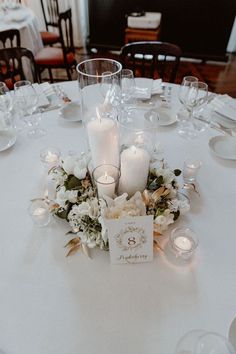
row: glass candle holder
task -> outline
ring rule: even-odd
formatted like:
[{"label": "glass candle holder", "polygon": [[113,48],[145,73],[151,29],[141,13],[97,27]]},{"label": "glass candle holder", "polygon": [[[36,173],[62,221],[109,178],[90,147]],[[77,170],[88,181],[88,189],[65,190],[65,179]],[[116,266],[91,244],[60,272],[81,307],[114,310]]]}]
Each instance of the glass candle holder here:
[{"label": "glass candle holder", "polygon": [[94,168],[102,164],[111,164],[115,166],[119,166],[119,137],[117,124],[116,120],[120,104],[121,98],[120,78],[122,66],[120,63],[114,60],[98,58],[84,61],[78,64],[77,67],[79,88],[81,99],[83,121],[86,127],[87,136],[91,153],[92,163]]},{"label": "glass candle holder", "polygon": [[112,198],[115,196],[120,176],[120,171],[118,167],[108,164],[102,164],[104,165],[97,166],[93,171],[92,175],[98,191],[98,196],[101,198],[105,196]]},{"label": "glass candle holder", "polygon": [[198,239],[194,231],[189,228],[185,227],[181,228],[176,228],[172,230],[171,235],[169,241],[171,248],[177,258],[180,257],[185,260],[186,260],[190,259],[193,255],[198,245]]},{"label": "glass candle holder", "polygon": [[187,160],[184,162],[183,171],[183,175],[184,181],[188,183],[192,183],[196,181],[196,178],[199,170],[202,164],[201,161],[197,160]]},{"label": "glass candle holder", "polygon": [[118,118],[119,125],[120,139],[121,151],[125,148],[132,146],[143,148],[148,151],[150,155],[153,153],[155,146],[157,133],[158,123],[159,118],[157,113],[151,116],[146,113],[145,110],[140,110],[135,108],[131,108],[122,112]]},{"label": "glass candle holder", "polygon": [[49,147],[42,150],[41,150],[40,154],[40,158],[46,168],[51,168],[58,165],[59,161],[61,155],[60,150],[54,147]]},{"label": "glass candle holder", "polygon": [[47,226],[49,224],[51,217],[48,205],[44,200],[40,199],[34,199],[36,200],[32,200],[30,205],[29,208],[29,214],[34,224],[35,225],[39,227]]}]

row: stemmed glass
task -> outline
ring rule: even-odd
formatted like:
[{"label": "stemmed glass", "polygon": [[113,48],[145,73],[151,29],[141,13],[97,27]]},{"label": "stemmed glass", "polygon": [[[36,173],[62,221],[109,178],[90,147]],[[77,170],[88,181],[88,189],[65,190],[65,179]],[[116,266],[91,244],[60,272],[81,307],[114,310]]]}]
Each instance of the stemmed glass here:
[{"label": "stemmed glass", "polygon": [[184,335],[180,340],[177,345],[176,349],[175,354],[207,354],[211,353],[218,354],[235,354],[235,350],[229,341],[223,336],[217,333],[213,332],[208,332],[204,330],[192,330]]},{"label": "stemmed glass", "polygon": [[4,113],[3,114],[3,119],[2,124],[4,128],[4,129],[9,128],[13,125],[12,124],[10,116],[10,112],[12,108],[12,104],[13,102],[12,97],[10,91],[4,82],[0,82],[0,112]]},{"label": "stemmed glass", "polygon": [[129,69],[122,69],[121,74],[121,96],[122,104],[124,105],[135,104],[135,94],[134,96],[135,88],[135,83],[133,71]]},{"label": "stemmed glass", "polygon": [[41,113],[37,111],[37,107],[39,98],[38,95],[30,81],[23,80],[15,83],[14,85],[14,89],[16,102],[19,107],[23,112],[24,116],[24,120],[27,124],[29,128],[28,133],[29,137],[37,138],[45,135],[45,129],[39,129],[38,126],[41,119]]},{"label": "stemmed glass", "polygon": [[196,107],[200,105],[206,100],[208,93],[208,86],[206,83],[198,81],[198,79],[190,76],[184,78],[179,91],[179,99],[185,108],[184,110],[180,110],[177,115],[178,115],[179,124],[178,131],[179,135],[187,139],[194,139],[198,134],[201,128],[198,124],[198,122],[193,119],[193,112]]},{"label": "stemmed glass", "polygon": [[196,82],[192,82],[189,88],[188,93],[186,97],[186,106],[189,111],[190,120],[193,116],[193,111],[195,107],[202,104],[206,99],[208,94],[208,86],[207,84],[203,82],[198,81]]},{"label": "stemmed glass", "polygon": [[100,90],[104,99],[104,101],[102,105],[100,105],[100,114],[101,112],[104,116],[104,113],[108,113],[110,111],[116,110],[116,113],[118,113],[121,95],[120,86],[118,81],[118,77],[115,77],[110,71],[106,71],[102,73],[102,78],[100,84]]}]

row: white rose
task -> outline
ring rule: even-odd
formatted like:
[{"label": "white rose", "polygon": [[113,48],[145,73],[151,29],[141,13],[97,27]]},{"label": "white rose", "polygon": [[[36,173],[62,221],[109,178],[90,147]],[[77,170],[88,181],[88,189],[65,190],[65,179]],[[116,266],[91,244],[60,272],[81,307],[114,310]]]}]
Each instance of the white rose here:
[{"label": "white rose", "polygon": [[73,174],[79,179],[80,179],[80,180],[85,178],[87,171],[87,170],[86,166],[82,163],[76,163],[76,164],[73,170]]},{"label": "white rose", "polygon": [[63,169],[65,170],[68,175],[73,174],[76,161],[76,158],[72,156],[68,156],[70,157],[67,157],[63,160],[62,165]]}]

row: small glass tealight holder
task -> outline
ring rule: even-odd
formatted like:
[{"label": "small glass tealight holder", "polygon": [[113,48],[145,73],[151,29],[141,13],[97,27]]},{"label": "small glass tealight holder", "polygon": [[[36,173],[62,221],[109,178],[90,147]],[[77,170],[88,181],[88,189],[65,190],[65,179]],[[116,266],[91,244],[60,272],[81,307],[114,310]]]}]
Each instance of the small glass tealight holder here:
[{"label": "small glass tealight holder", "polygon": [[32,200],[28,210],[32,220],[35,226],[42,227],[47,226],[49,223],[51,219],[51,217],[48,204],[42,199],[36,199]]},{"label": "small glass tealight holder", "polygon": [[120,172],[119,168],[113,165],[109,164],[98,165],[93,171],[92,174],[95,185],[96,183],[99,198],[103,198],[105,196],[112,198],[115,196],[120,176]]},{"label": "small glass tealight holder", "polygon": [[184,162],[183,171],[183,177],[185,182],[190,183],[194,183],[196,180],[197,175],[200,168],[202,164],[201,161],[197,160],[191,160],[189,159]]},{"label": "small glass tealight holder", "polygon": [[187,227],[180,227],[172,230],[171,235],[169,241],[171,249],[177,258],[180,258],[184,260],[189,260],[193,255],[198,245],[198,240],[197,236],[194,231]]},{"label": "small glass tealight holder", "polygon": [[40,158],[43,163],[47,169],[49,169],[53,167],[58,165],[61,154],[60,150],[57,148],[53,147],[49,147],[41,150],[40,154]]}]

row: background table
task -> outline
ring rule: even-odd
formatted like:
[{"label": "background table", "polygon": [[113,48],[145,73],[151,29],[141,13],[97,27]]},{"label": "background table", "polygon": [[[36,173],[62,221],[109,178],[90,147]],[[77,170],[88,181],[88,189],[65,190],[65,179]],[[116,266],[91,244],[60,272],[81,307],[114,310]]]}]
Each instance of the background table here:
[{"label": "background table", "polygon": [[[165,252],[154,253],[154,262],[144,264],[112,266],[109,261],[109,254],[104,251],[94,250],[91,259],[80,253],[66,259],[64,246],[69,237],[64,234],[70,229],[63,221],[55,220],[47,228],[35,228],[32,224],[27,211],[30,199],[41,196],[47,175],[39,159],[40,149],[49,146],[58,146],[65,156],[69,150],[81,151],[84,135],[81,123],[71,123],[60,120],[57,110],[44,113],[42,125],[47,129],[47,135],[39,140],[31,140],[23,135],[19,137],[14,147],[0,154],[1,181],[0,186],[1,203],[0,208],[1,225],[0,242],[0,277],[1,281],[0,304],[0,347],[9,354],[121,354],[173,354],[177,342],[182,335],[191,329],[198,328],[215,331],[227,336],[230,324],[236,315],[235,299],[236,295],[236,269],[235,204],[236,196],[235,181],[236,161],[221,160],[212,154],[208,146],[209,137],[220,134],[211,130],[192,141],[185,141],[177,135],[176,124],[158,129],[158,140],[164,149],[164,156],[172,168],[181,168],[186,157],[196,157],[202,161],[197,187],[201,196],[191,192],[191,211],[171,227],[161,242],[164,248],[170,231],[174,226],[186,224],[195,230],[199,238],[199,247],[192,263],[185,266],[178,266],[170,263]],[[77,98],[77,82],[64,83],[65,90],[73,99]],[[173,92],[177,94],[177,86],[173,86]],[[177,110],[178,104],[177,97],[174,106]]]},{"label": "background table", "polygon": [[26,7],[20,6],[19,7],[12,9],[7,10],[5,14],[1,13],[0,16],[0,32],[5,30],[12,29],[18,29],[20,32],[21,42],[21,46],[27,48],[33,52],[35,55],[39,50],[43,48],[43,45],[40,33],[38,27],[37,19],[33,11]]}]

